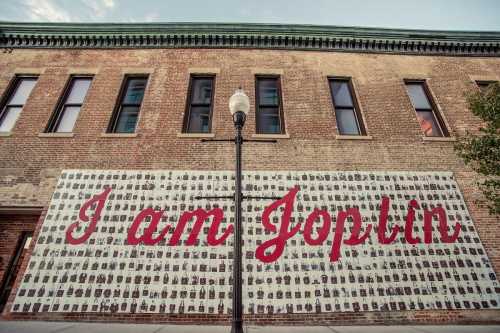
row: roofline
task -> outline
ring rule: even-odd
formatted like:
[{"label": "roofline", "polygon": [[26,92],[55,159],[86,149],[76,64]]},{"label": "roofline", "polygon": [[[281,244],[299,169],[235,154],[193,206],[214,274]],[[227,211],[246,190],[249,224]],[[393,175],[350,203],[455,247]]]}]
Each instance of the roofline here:
[{"label": "roofline", "polygon": [[466,56],[500,56],[500,31],[457,31],[400,29],[332,26],[283,24],[237,23],[50,23],[0,22],[0,47],[7,48],[76,48],[80,49],[93,48],[238,48],[343,51],[352,52]]}]

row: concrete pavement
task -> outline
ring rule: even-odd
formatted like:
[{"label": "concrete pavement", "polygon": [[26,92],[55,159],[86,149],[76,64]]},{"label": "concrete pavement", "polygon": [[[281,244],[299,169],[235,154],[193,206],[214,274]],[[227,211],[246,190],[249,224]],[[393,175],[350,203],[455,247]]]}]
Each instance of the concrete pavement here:
[{"label": "concrete pavement", "polygon": [[[119,333],[133,333],[131,332],[149,333],[230,333],[230,326],[184,325],[139,324],[107,323],[62,322],[22,321],[0,321],[0,333]],[[306,327],[302,326],[249,326],[245,328],[245,333],[500,333],[500,325],[494,325],[490,326],[486,325],[463,325],[459,326],[455,325],[438,326],[430,325],[420,325],[418,326],[310,326]]]}]

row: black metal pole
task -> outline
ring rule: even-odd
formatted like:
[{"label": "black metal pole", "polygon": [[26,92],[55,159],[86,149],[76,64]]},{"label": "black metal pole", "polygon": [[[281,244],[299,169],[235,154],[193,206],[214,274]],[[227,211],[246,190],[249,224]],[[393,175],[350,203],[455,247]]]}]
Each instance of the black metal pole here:
[{"label": "black metal pole", "polygon": [[234,122],[236,130],[235,144],[236,152],[235,197],[235,223],[234,227],[233,260],[233,275],[232,316],[232,326],[231,333],[243,333],[242,316],[243,309],[242,306],[242,250],[242,212],[241,205],[242,201],[241,180],[242,177],[241,152],[243,140],[241,133],[245,120],[246,115],[242,112],[236,112],[234,115]]},{"label": "black metal pole", "polygon": [[[242,316],[243,312],[242,301],[242,210],[241,205],[243,199],[281,199],[273,196],[268,197],[264,196],[260,197],[254,196],[243,196],[241,183],[242,177],[242,144],[245,142],[271,142],[275,144],[276,140],[245,140],[242,136],[242,131],[246,118],[246,114],[242,111],[238,111],[233,114],[233,119],[236,131],[235,140],[225,139],[202,139],[202,142],[230,142],[234,141],[236,150],[235,187],[235,193],[234,197],[235,203],[235,219],[234,230],[233,255],[232,308],[232,324],[231,333],[243,333],[243,323]],[[230,199],[230,196],[208,196],[206,197],[196,196],[195,199]]]}]

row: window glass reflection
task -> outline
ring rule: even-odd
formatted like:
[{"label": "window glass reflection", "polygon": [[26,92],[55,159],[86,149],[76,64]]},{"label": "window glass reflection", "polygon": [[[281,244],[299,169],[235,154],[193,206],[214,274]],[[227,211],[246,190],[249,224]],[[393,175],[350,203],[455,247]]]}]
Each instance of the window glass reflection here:
[{"label": "window glass reflection", "polygon": [[66,104],[83,104],[83,102],[89,88],[90,84],[92,80],[91,78],[76,78],[75,80],[74,78],[71,88],[71,90],[67,98]]},{"label": "window glass reflection", "polygon": [[332,89],[334,101],[335,105],[339,107],[353,107],[352,97],[351,96],[348,83],[347,81],[333,81],[332,84]]},{"label": "window glass reflection", "polygon": [[279,102],[278,99],[278,91],[277,80],[273,79],[262,79],[259,83],[259,102],[262,107],[266,105],[271,106],[277,106]]},{"label": "window glass reflection", "polygon": [[354,110],[350,109],[352,110],[343,110],[336,112],[339,131],[342,135],[357,135],[359,134],[359,130],[357,125],[356,118],[354,112]]},{"label": "window glass reflection", "polygon": [[139,107],[133,106],[124,106],[121,111],[119,116],[117,120],[116,128],[116,132],[121,133],[134,133],[138,116],[139,111]]},{"label": "window glass reflection", "polygon": [[13,105],[24,105],[31,92],[35,85],[37,80],[34,78],[21,78],[17,87],[8,104]]},{"label": "window glass reflection", "polygon": [[141,79],[131,79],[129,80],[125,95],[124,97],[123,104],[139,104],[141,103],[143,98],[147,80],[143,78],[139,78]]},{"label": "window glass reflection", "polygon": [[194,79],[192,83],[193,84],[192,91],[192,104],[210,104],[211,100],[212,92],[212,79]]},{"label": "window glass reflection", "polygon": [[431,106],[429,102],[425,92],[422,84],[418,83],[419,84],[407,84],[407,87],[411,101],[415,109],[431,109]]}]

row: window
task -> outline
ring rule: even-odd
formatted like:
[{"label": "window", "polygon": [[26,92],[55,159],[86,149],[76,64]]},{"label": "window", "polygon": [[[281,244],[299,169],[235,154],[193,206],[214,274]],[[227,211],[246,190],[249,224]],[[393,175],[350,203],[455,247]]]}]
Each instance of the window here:
[{"label": "window", "polygon": [[32,239],[32,232],[23,232],[20,236],[12,258],[9,263],[5,263],[4,270],[3,281],[1,282],[0,289],[0,312],[3,310],[13,289],[16,278],[21,270],[21,265],[26,255],[29,248],[30,243]]},{"label": "window", "polygon": [[78,76],[73,76],[70,80],[55,111],[50,120],[46,132],[72,132],[84,100],[92,80],[92,77]]},{"label": "window", "polygon": [[476,81],[477,86],[479,87],[480,91],[484,93],[488,88],[490,85],[496,83],[496,81]]},{"label": "window", "polygon": [[359,113],[359,108],[353,93],[353,89],[351,81],[349,78],[333,78],[329,80],[330,82],[330,86],[334,107],[338,130],[340,135],[366,135],[361,117]]},{"label": "window", "polygon": [[147,76],[126,76],[119,96],[119,102],[113,114],[108,131],[112,133],[134,133],[144,93],[148,78]]},{"label": "window", "polygon": [[440,116],[436,111],[436,108],[433,102],[429,97],[430,95],[427,87],[424,81],[406,81],[405,83],[413,106],[416,112],[418,121],[425,136],[435,137],[448,136],[448,133]]},{"label": "window", "polygon": [[10,132],[14,126],[22,110],[24,105],[37,81],[37,77],[29,76],[16,76],[7,91],[5,99],[2,105],[0,116],[0,132]]},{"label": "window", "polygon": [[259,134],[280,134],[284,133],[284,126],[282,106],[280,81],[279,76],[256,76],[256,132]]},{"label": "window", "polygon": [[213,101],[214,85],[215,76],[197,75],[193,75],[190,79],[189,89],[185,115],[183,132],[188,133],[209,133],[211,130],[211,117]]}]

